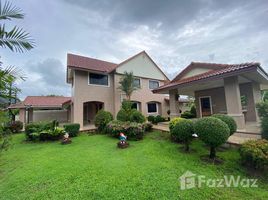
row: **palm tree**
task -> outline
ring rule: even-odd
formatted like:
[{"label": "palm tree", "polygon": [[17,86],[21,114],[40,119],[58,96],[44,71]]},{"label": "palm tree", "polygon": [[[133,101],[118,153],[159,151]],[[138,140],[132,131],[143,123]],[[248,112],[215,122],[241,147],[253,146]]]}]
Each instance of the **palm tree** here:
[{"label": "palm tree", "polygon": [[119,82],[120,86],[117,88],[119,89],[126,94],[127,100],[130,100],[131,98],[132,93],[139,88],[135,86],[134,82],[135,78],[134,77],[133,72],[124,72],[124,74],[120,81]]},{"label": "palm tree", "polygon": [[[16,26],[14,27],[10,30],[6,30],[5,25],[6,24],[0,24],[0,46],[4,48],[8,47],[11,51],[22,52],[25,50],[29,50],[33,48],[34,46],[34,42],[26,31],[23,30],[23,29]],[[0,0],[0,20],[22,19],[24,18],[24,14],[23,14],[21,9],[17,7],[12,5],[9,1],[6,1],[2,7],[2,3]]]}]

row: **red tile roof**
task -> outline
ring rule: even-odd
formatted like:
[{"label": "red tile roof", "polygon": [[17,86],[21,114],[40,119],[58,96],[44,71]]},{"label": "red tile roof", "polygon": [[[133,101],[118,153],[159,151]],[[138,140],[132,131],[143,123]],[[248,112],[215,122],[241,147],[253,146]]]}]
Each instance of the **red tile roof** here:
[{"label": "red tile roof", "polygon": [[141,52],[129,58],[118,64],[105,61],[91,58],[77,55],[71,54],[67,54],[67,67],[82,69],[89,70],[98,71],[106,73],[109,73],[116,69],[118,67],[126,63],[136,57],[144,53],[144,54],[148,55],[147,56],[160,71],[166,78],[168,80],[169,80],[167,76],[165,74],[160,68],[145,51],[141,51]]},{"label": "red tile roof", "polygon": [[208,63],[200,63],[200,66],[203,66],[212,65],[216,68],[204,73],[203,73],[193,76],[177,80],[178,78],[178,76],[176,77],[170,82],[152,91],[156,93],[158,91],[172,87],[181,85],[189,83],[192,83],[196,81],[203,80],[214,77],[231,74],[234,72],[239,72],[244,70],[257,69],[255,68],[260,67],[260,63],[253,63],[233,64],[218,64],[212,63],[214,64]]},{"label": "red tile roof", "polygon": [[8,107],[11,108],[22,108],[27,106],[36,107],[62,107],[62,105],[66,103],[71,101],[71,97],[55,96],[27,96],[24,101],[17,104],[13,104]]},{"label": "red tile roof", "polygon": [[91,58],[77,55],[71,54],[67,54],[67,66],[70,67],[78,68],[83,69],[96,71],[107,72],[107,73],[114,70],[117,66],[117,64],[109,62]]}]

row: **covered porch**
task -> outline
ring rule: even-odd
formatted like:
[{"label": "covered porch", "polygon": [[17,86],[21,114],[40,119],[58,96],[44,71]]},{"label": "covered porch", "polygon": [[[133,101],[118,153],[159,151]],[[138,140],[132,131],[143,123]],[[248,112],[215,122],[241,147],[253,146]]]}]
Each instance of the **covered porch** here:
[{"label": "covered porch", "polygon": [[170,105],[171,117],[175,117],[180,116],[179,110],[180,110],[177,100],[179,95],[186,95],[195,97],[195,102],[197,113],[197,117],[203,117],[218,113],[227,114],[235,119],[239,131],[246,132],[253,132],[255,133],[260,131],[258,115],[255,104],[261,101],[261,89],[267,89],[268,83],[268,77],[265,71],[258,64],[254,63],[255,64],[233,65],[227,65],[218,69],[210,70],[207,72],[184,78],[177,80],[173,80],[161,88],[156,89],[154,92],[159,93],[169,94],[170,98]]}]

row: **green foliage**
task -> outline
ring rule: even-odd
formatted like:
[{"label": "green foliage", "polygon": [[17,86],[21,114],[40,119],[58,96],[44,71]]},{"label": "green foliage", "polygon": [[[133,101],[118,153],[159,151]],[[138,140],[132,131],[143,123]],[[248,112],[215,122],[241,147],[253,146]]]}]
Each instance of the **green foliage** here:
[{"label": "green foliage", "polygon": [[127,111],[121,108],[117,114],[116,120],[117,118],[117,120],[127,122],[125,121],[130,121],[130,115],[127,114],[129,113],[125,112]]},{"label": "green foliage", "polygon": [[264,102],[257,103],[256,107],[258,111],[258,113],[261,118],[264,117],[268,117],[268,101],[264,101]]},{"label": "green foliage", "polygon": [[268,101],[268,90],[264,90],[266,91],[262,91],[262,100],[264,101]]},{"label": "green foliage", "polygon": [[146,132],[148,132],[152,131],[153,124],[150,122],[147,122],[143,123],[144,128]]},{"label": "green foliage", "polygon": [[132,107],[133,103],[131,101],[127,100],[123,100],[121,108],[125,110],[126,112],[130,113],[132,111]]},{"label": "green foliage", "polygon": [[30,141],[34,141],[41,140],[41,141],[48,140],[56,140],[63,136],[64,132],[64,129],[57,127],[58,123],[55,119],[54,121],[47,122],[43,121],[44,122],[38,122],[30,123],[25,126],[25,131],[26,139]]},{"label": "green foliage", "polygon": [[175,125],[171,132],[171,138],[176,140],[178,141],[182,141],[185,145],[185,151],[189,151],[189,145],[192,139],[192,135],[194,134],[194,130],[193,123],[191,120],[179,120]]},{"label": "green foliage", "polygon": [[134,110],[131,112],[130,119],[131,122],[144,123],[146,120],[144,116],[143,114],[142,116],[142,113],[136,110]]},{"label": "green foliage", "polygon": [[108,123],[107,128],[107,133],[115,137],[119,137],[119,134],[122,132],[126,135],[128,140],[141,140],[143,137],[145,130],[145,128],[143,124],[134,122],[128,122],[130,121],[125,122],[117,120],[115,120]]},{"label": "green foliage", "polygon": [[262,138],[264,139],[268,139],[268,101],[263,101],[265,102],[261,102],[256,105],[257,110],[261,120],[261,130]]},{"label": "green foliage", "polygon": [[267,139],[268,141],[268,117],[264,117],[262,118],[261,119],[261,134],[263,139]]},{"label": "green foliage", "polygon": [[70,124],[66,124],[63,126],[65,131],[69,134],[70,137],[76,137],[78,135],[80,128],[80,124],[78,123],[68,123]]},{"label": "green foliage", "polygon": [[230,130],[230,135],[234,134],[235,133],[237,129],[237,125],[234,119],[233,118],[233,117],[227,115],[221,114],[215,114],[211,116],[217,118],[221,120],[227,124]]},{"label": "green foliage", "polygon": [[242,144],[242,145],[239,150],[239,151],[241,158],[242,164],[245,165],[252,167],[256,169],[268,169],[268,141],[266,140],[251,140]]},{"label": "green foliage", "polygon": [[152,122],[153,124],[157,124],[157,123],[166,121],[165,118],[160,115],[155,116],[151,115],[147,117],[148,121]]},{"label": "green foliage", "polygon": [[169,125],[170,133],[172,130],[178,122],[186,120],[184,118],[176,117],[177,118],[173,118],[169,123]]},{"label": "green foliage", "polygon": [[200,119],[195,122],[195,132],[203,142],[210,146],[210,158],[213,159],[216,157],[216,150],[215,148],[225,143],[227,140],[230,134],[230,130],[227,124],[221,120],[214,117],[206,117]]},{"label": "green foliage", "polygon": [[135,86],[134,81],[135,78],[134,77],[133,72],[124,72],[124,73],[120,81],[119,82],[120,86],[117,88],[119,89],[126,94],[127,99],[130,100],[131,96],[134,91],[138,89],[139,88]]},{"label": "green foliage", "polygon": [[14,122],[9,122],[5,125],[5,129],[9,129],[12,133],[19,133],[23,128],[23,123],[20,121],[12,121]]},{"label": "green foliage", "polygon": [[95,117],[95,126],[97,127],[98,131],[103,132],[101,133],[105,132],[106,125],[111,121],[113,120],[113,116],[110,112],[102,110],[98,111],[98,112]]},{"label": "green foliage", "polygon": [[186,111],[181,114],[181,117],[187,119],[196,118],[196,108],[194,104],[193,104],[190,109],[190,111]]}]

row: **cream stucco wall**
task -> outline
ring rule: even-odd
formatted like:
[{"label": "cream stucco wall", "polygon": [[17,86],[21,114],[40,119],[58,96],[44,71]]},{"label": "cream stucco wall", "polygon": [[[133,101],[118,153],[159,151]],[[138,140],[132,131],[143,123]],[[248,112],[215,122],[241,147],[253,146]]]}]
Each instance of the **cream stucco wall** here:
[{"label": "cream stucco wall", "polygon": [[[137,101],[141,103],[141,111],[145,116],[149,115],[147,111],[147,103],[150,102],[158,102],[159,104],[159,112],[158,114],[162,115],[167,116],[167,110],[170,108],[165,100],[165,95],[161,94],[154,94],[149,88],[149,80],[151,79],[144,78],[140,78],[141,84],[141,88],[133,92],[131,99],[133,101]],[[119,85],[119,81],[122,76],[121,74],[115,74],[114,77],[114,92],[115,112],[116,113],[120,110],[121,104],[121,100],[123,99],[120,97],[125,95],[118,89]],[[159,81],[160,85],[160,86],[164,84],[164,81]]]},{"label": "cream stucco wall", "polygon": [[116,69],[116,72],[119,73],[123,74],[126,70],[128,72],[133,71],[134,75],[141,77],[154,79],[161,80],[165,80],[166,78],[164,75],[156,66],[145,53],[143,53],[141,54],[125,63],[124,63]]},{"label": "cream stucco wall", "polygon": [[114,114],[114,95],[113,91],[114,89],[114,85],[113,76],[109,74],[109,86],[105,86],[91,85],[88,84],[88,72],[84,71],[76,71],[74,81],[75,81],[74,86],[74,90],[72,99],[73,99],[72,113],[73,117],[73,122],[78,123],[82,126],[83,124],[83,103],[91,101],[96,101],[105,103],[104,104],[104,109]]}]

